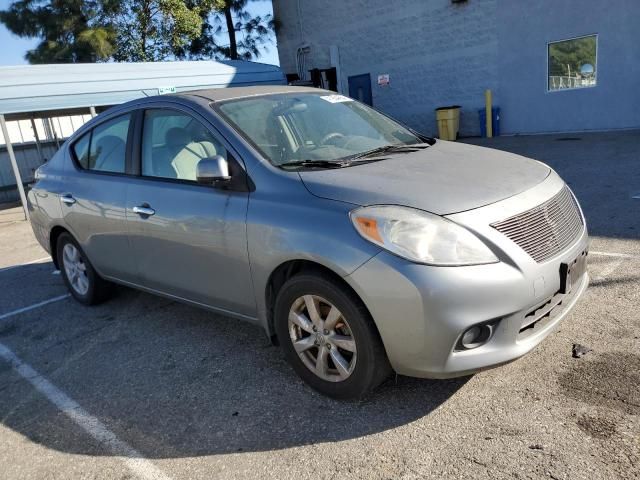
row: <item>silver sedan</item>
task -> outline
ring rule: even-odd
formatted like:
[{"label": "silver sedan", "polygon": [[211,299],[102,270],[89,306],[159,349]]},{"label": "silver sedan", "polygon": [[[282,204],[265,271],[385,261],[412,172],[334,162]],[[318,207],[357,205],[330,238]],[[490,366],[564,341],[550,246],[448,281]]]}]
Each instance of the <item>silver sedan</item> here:
[{"label": "silver sedan", "polygon": [[297,87],[250,87],[201,91],[142,99],[109,109],[78,130],[48,163],[39,168],[28,198],[33,229],[40,243],[49,251],[73,297],[87,306],[107,299],[115,282],[261,325],[295,370],[311,387],[338,398],[360,397],[379,385],[391,372],[434,379],[465,375],[516,359],[540,343],[569,312],[588,286],[586,263],[588,240],[584,217],[572,192],[557,174],[542,163],[508,153],[427,138],[353,99],[328,91]]}]

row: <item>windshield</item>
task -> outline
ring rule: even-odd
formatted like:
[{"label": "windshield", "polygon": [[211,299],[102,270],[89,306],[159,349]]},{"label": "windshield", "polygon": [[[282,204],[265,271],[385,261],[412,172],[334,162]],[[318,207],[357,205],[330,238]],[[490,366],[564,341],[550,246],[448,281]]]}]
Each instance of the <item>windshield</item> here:
[{"label": "windshield", "polygon": [[323,92],[319,93],[294,93],[267,95],[226,101],[216,104],[220,112],[275,166],[295,162],[319,162],[343,159],[389,145],[410,145],[422,143],[421,139],[401,125],[370,108],[345,96]]}]

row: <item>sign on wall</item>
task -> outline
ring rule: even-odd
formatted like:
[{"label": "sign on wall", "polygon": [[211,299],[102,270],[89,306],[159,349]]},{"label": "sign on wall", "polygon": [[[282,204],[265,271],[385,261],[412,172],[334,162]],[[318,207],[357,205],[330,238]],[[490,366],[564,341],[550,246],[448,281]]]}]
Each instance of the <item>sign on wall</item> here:
[{"label": "sign on wall", "polygon": [[388,86],[390,83],[390,75],[388,74],[380,74],[382,75],[378,75],[378,85],[381,86]]}]

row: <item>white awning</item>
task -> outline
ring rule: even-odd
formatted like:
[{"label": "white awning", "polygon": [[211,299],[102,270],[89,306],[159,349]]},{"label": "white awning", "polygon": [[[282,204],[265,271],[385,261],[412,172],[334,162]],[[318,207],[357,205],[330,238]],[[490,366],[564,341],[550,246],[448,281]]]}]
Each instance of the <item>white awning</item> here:
[{"label": "white awning", "polygon": [[0,67],[0,127],[6,142],[6,146],[27,220],[28,214],[25,194],[16,157],[8,135],[6,121],[77,113],[81,109],[88,111],[91,107],[110,106],[145,96],[201,89],[222,88],[232,86],[273,85],[286,84],[286,79],[280,68],[272,65],[242,61],[187,61],[181,62],[113,63],[33,65]]},{"label": "white awning", "polygon": [[156,95],[160,93],[179,92],[198,89],[221,88],[230,86],[286,84],[286,78],[278,66],[242,61],[178,61],[171,62],[120,63],[70,64],[34,65],[0,67],[0,114],[4,114],[7,119],[28,118],[40,112],[60,111],[118,104],[144,96]]}]

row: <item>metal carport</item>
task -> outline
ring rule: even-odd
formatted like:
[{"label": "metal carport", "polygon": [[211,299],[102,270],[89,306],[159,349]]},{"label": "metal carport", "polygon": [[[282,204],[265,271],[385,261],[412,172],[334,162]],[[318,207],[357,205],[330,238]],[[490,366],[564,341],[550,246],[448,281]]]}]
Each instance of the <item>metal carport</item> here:
[{"label": "metal carport", "polygon": [[56,115],[90,111],[93,117],[96,113],[96,108],[115,105],[144,96],[186,91],[198,89],[267,84],[286,84],[286,79],[279,67],[260,63],[240,61],[186,61],[180,62],[72,64],[35,65],[0,67],[0,126],[6,145],[26,219],[28,215],[25,191],[6,123],[7,121],[50,117]]}]

